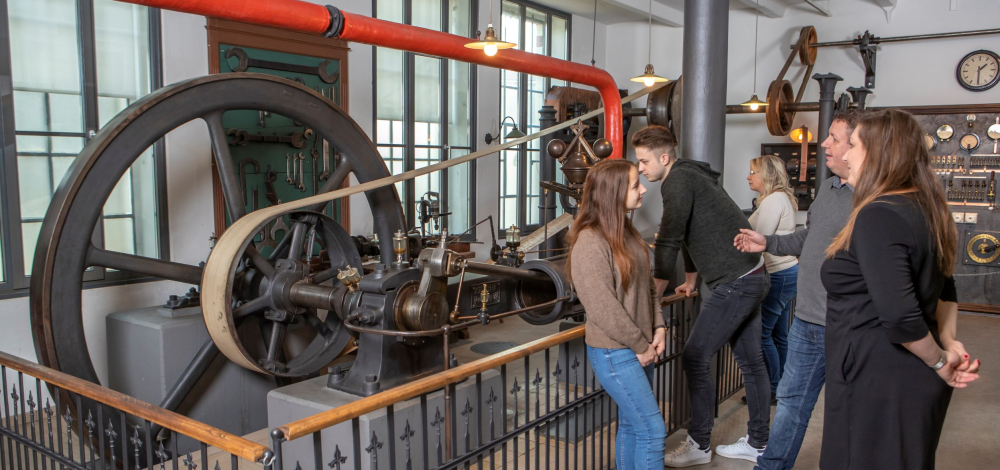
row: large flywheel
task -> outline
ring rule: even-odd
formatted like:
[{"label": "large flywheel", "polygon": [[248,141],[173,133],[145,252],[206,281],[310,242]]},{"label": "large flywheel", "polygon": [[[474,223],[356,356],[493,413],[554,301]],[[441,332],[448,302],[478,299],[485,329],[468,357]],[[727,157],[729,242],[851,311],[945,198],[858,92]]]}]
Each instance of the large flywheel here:
[{"label": "large flywheel", "polygon": [[[221,116],[228,110],[268,111],[294,120],[313,130],[342,156],[341,163],[317,193],[336,190],[352,173],[361,184],[390,175],[374,144],[347,113],[313,90],[282,78],[258,74],[232,73],[197,78],[165,87],[139,100],[115,117],[91,140],[75,160],[54,195],[39,236],[31,279],[31,318],[36,353],[41,364],[92,382],[99,383],[87,346],[82,315],[81,295],[84,271],[93,266],[130,272],[195,285],[203,284],[203,267],[108,251],[93,245],[92,236],[104,205],[118,181],[142,153],[165,134],[190,121],[201,120],[207,125],[229,217],[234,222],[246,215],[238,174],[230,154]],[[289,291],[294,283],[323,283],[335,277],[338,268],[361,265],[359,257],[347,232],[334,220],[322,214],[325,202],[291,212],[291,228],[266,257],[252,241],[230,261],[232,274],[227,300],[236,325],[252,318],[261,325],[260,345],[249,346],[236,328],[226,333],[244,354],[243,366],[276,376],[297,377],[313,373],[329,363],[352,337],[334,312],[322,315],[313,308],[296,304]],[[393,184],[366,191],[382,253],[392,253],[392,233],[404,227],[402,208]],[[313,273],[301,259],[311,257],[313,239],[328,253],[331,268]],[[309,339],[293,353],[282,348],[284,335],[293,326],[310,329]],[[197,377],[218,353],[218,347],[209,341],[187,368]],[[163,406],[174,409],[193,383],[174,387]]]}]

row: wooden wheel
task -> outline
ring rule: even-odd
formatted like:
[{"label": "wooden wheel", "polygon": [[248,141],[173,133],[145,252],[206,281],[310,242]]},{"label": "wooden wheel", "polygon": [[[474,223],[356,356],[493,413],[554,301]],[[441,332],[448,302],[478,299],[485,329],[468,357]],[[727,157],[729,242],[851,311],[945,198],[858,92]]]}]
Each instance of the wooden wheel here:
[{"label": "wooden wheel", "polygon": [[779,136],[786,136],[790,132],[795,114],[794,112],[785,111],[788,103],[793,103],[795,99],[792,87],[786,79],[779,81],[774,81],[769,85],[766,97],[767,104],[765,112],[767,128],[772,135]]}]

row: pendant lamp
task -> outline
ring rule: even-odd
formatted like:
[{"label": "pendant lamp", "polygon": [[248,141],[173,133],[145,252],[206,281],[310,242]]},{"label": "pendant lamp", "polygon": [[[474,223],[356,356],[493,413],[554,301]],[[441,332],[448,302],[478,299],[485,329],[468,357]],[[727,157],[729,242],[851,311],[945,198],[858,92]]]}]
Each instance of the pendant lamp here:
[{"label": "pendant lamp", "polygon": [[642,82],[647,87],[652,86],[656,83],[668,82],[669,79],[656,75],[652,64],[651,63],[651,18],[652,20],[651,8],[652,0],[649,0],[649,23],[648,62],[645,68],[644,74],[631,78],[631,81],[636,82]]},{"label": "pendant lamp", "polygon": [[755,10],[756,10],[755,21],[755,35],[754,58],[754,69],[753,92],[751,98],[740,105],[748,107],[755,112],[759,107],[768,105],[765,101],[761,101],[756,94],[756,84],[757,62],[757,46],[758,34],[759,12],[759,0],[757,0]]},{"label": "pendant lamp", "polygon": [[483,50],[487,56],[493,56],[501,49],[510,49],[518,46],[514,43],[506,42],[499,40],[493,27],[492,22],[492,0],[490,1],[490,19],[485,36],[480,42],[477,34],[477,41],[465,44],[466,48],[478,50]]}]

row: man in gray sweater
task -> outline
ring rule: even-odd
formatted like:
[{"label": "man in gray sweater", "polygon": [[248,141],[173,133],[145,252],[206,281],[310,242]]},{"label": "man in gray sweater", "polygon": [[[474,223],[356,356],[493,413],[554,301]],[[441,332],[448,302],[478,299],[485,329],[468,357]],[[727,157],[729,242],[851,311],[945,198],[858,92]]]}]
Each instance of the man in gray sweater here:
[{"label": "man in gray sweater", "polygon": [[827,150],[827,166],[834,175],[823,183],[808,212],[806,229],[791,234],[764,236],[746,229],[734,239],[734,245],[743,251],[754,253],[765,251],[775,255],[799,256],[798,290],[794,321],[788,335],[788,354],[784,372],[777,390],[778,405],[768,447],[757,460],[757,469],[791,469],[794,465],[813,409],[825,381],[825,346],[826,292],[820,279],[820,270],[825,258],[825,251],[833,239],[844,227],[852,209],[853,189],[846,183],[848,172],[843,156],[849,148],[848,139],[864,111],[850,110],[835,116],[829,136],[821,145]]},{"label": "man in gray sweater", "polygon": [[686,441],[663,458],[667,467],[683,467],[708,463],[712,457],[710,441],[713,424],[716,392],[710,368],[711,357],[727,343],[733,345],[733,352],[743,374],[749,409],[748,436],[731,445],[718,446],[719,455],[755,460],[768,442],[770,407],[770,384],[761,349],[761,319],[760,304],[770,285],[760,254],[740,252],[730,242],[743,229],[750,229],[749,221],[719,183],[719,175],[707,163],[675,158],[676,142],[668,128],[651,125],[633,135],[632,143],[635,148],[640,172],[651,181],[661,181],[663,212],[654,252],[654,281],[661,296],[675,267],[679,253],[683,255],[686,281],[674,291],[689,294],[694,290],[699,273],[713,294],[704,300],[682,354],[682,364],[688,379],[692,419]]}]

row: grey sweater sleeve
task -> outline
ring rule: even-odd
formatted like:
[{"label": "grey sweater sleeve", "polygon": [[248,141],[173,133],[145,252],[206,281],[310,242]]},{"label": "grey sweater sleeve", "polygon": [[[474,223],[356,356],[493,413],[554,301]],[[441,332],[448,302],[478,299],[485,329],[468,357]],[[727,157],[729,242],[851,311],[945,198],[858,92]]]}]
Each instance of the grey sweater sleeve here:
[{"label": "grey sweater sleeve", "polygon": [[649,345],[640,329],[631,319],[623,306],[618,300],[614,277],[616,270],[611,249],[603,239],[584,230],[580,235],[571,252],[572,261],[571,266],[572,282],[581,302],[587,311],[587,321],[593,323],[610,339],[629,348],[638,355],[644,353]]}]

